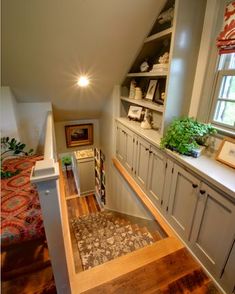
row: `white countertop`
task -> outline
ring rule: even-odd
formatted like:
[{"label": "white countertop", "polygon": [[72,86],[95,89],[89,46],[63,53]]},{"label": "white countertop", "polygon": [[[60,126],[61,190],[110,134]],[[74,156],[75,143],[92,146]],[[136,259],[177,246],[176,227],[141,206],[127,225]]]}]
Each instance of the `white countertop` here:
[{"label": "white countertop", "polygon": [[75,154],[76,159],[78,160],[87,158],[91,158],[94,157],[94,151],[91,147],[91,149],[79,150],[74,152]]},{"label": "white countertop", "polygon": [[[165,153],[176,160],[196,173],[201,176],[212,184],[219,189],[225,192],[235,200],[235,169],[229,167],[215,160],[215,156],[210,154],[204,154],[197,158],[181,155],[175,152],[165,149]],[[117,118],[117,121],[121,123],[133,131],[140,135],[152,144],[159,148],[160,148],[160,143],[161,135],[155,130],[145,130],[140,127],[140,123],[130,120],[126,118]]]}]

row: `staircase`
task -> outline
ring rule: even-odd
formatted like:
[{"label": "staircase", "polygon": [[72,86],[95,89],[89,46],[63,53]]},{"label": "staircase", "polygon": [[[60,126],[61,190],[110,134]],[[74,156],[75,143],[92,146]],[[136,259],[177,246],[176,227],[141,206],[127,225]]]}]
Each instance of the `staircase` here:
[{"label": "staircase", "polygon": [[109,211],[100,212],[80,217],[72,220],[71,222],[73,230],[79,250],[83,269],[86,270],[134,251],[146,246],[150,245],[161,239],[160,235],[156,232],[151,232],[145,227],[132,222],[125,218],[120,217]]}]

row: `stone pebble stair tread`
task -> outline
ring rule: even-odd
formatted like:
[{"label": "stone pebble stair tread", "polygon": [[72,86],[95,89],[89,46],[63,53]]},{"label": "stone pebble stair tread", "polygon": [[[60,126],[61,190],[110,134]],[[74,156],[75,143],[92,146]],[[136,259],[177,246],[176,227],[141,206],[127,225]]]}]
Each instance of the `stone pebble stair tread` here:
[{"label": "stone pebble stair tread", "polygon": [[87,269],[133,251],[153,243],[161,238],[159,234],[152,232],[150,233],[147,228],[134,223],[127,219],[105,211],[92,214],[87,216],[83,216],[77,219],[72,220],[72,223],[77,241],[84,269]]},{"label": "stone pebble stair tread", "polygon": [[[110,229],[115,228],[116,231],[119,232],[119,229],[128,225],[131,225],[132,229],[134,232],[141,231],[143,235],[148,234],[152,235],[151,234],[148,230],[148,229],[144,227],[140,227],[136,224],[130,224],[132,223],[128,220],[118,217],[114,216],[109,212],[100,212],[102,213],[97,213],[92,215],[80,218],[78,222],[81,224],[85,221],[86,223],[84,227],[79,230],[76,230],[76,235],[77,239],[87,239],[87,237],[101,238],[100,237],[100,235],[103,239],[106,235],[106,232],[110,231]],[[102,219],[108,219],[108,222],[102,222],[102,226],[100,229],[99,217]],[[99,230],[97,230],[97,222],[99,225]],[[92,222],[87,222],[87,220],[90,220],[91,218]],[[136,235],[141,236],[141,232]],[[107,235],[108,238],[111,235]]]},{"label": "stone pebble stair tread", "polygon": [[[130,222],[125,222],[127,221],[122,222],[118,222],[118,221],[113,222],[107,221],[105,225],[100,226],[100,225],[101,224],[97,223],[91,227],[85,227],[77,229],[75,227],[75,235],[77,239],[83,239],[87,237],[102,235],[102,236],[109,235],[109,232],[115,229],[117,229],[127,225],[130,225]],[[98,225],[99,229],[97,231],[97,227]]]},{"label": "stone pebble stair tread", "polygon": [[[72,221],[72,226],[73,226],[77,236],[81,235],[96,234],[97,234],[97,228],[98,226],[100,230],[104,228],[108,228],[113,225],[117,227],[117,228],[131,223],[130,221],[108,215],[108,217],[102,213],[100,213],[100,219],[98,213],[90,215],[91,217],[92,218],[84,217],[80,218],[82,219],[76,219]],[[78,229],[77,225],[78,226],[80,227]]]},{"label": "stone pebble stair tread", "polygon": [[[140,231],[133,232],[130,225],[125,227],[118,229],[117,233],[113,236],[105,239],[97,237],[98,238],[88,240],[88,239],[78,242],[78,246],[80,250],[84,253],[81,257],[82,261],[86,261],[87,255],[92,259],[97,259],[98,254],[104,254],[106,257],[106,261],[108,261],[121,256],[148,245],[154,243],[154,240],[150,234],[151,233],[143,233]],[[121,234],[124,234],[125,238],[122,238]],[[104,262],[99,262],[102,263]]]}]

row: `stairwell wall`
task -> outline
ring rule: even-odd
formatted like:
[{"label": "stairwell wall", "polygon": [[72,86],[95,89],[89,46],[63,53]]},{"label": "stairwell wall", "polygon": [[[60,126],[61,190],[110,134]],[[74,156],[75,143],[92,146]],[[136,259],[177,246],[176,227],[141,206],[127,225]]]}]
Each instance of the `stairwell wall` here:
[{"label": "stairwell wall", "polygon": [[129,186],[114,166],[112,162],[112,158],[115,157],[116,135],[115,121],[115,117],[119,117],[119,106],[120,88],[119,86],[115,86],[112,93],[106,102],[100,122],[101,134],[101,149],[105,156],[106,185],[106,208],[112,210],[120,212],[126,214],[142,218],[149,219],[154,219],[151,215],[143,205]]}]

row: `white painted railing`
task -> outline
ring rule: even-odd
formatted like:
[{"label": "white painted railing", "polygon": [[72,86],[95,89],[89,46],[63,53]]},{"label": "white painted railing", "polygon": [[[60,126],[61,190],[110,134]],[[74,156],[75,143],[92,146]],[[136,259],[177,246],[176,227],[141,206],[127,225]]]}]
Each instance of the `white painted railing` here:
[{"label": "white painted railing", "polygon": [[45,135],[44,156],[44,160],[37,161],[35,166],[32,170],[31,175],[31,182],[36,184],[38,191],[41,207],[45,232],[55,280],[57,291],[60,294],[72,294],[71,285],[71,280],[69,277],[69,271],[68,260],[69,258],[66,252],[68,245],[67,237],[68,227],[68,221],[62,219],[65,209],[61,204],[62,202],[59,180],[59,165],[57,161],[53,116],[50,111],[47,116]]},{"label": "white painted railing", "polygon": [[54,126],[53,115],[51,111],[49,112],[48,112],[46,124],[45,140],[44,151],[44,158],[47,159],[54,159],[56,162],[57,158],[56,149],[55,135]]}]

